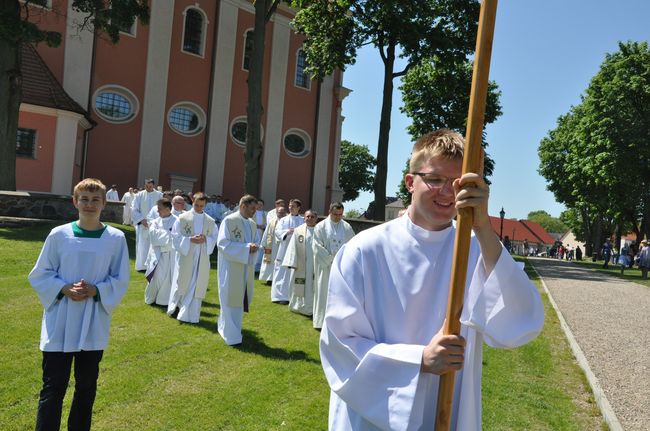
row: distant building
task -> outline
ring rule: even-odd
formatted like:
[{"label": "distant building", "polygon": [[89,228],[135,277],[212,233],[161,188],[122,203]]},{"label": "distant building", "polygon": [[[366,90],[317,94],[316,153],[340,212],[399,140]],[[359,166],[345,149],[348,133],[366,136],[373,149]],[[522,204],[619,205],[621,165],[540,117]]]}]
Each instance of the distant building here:
[{"label": "distant building", "polygon": [[385,220],[388,221],[396,218],[399,216],[399,212],[405,208],[401,199],[396,199],[396,200],[386,205],[385,210]]},{"label": "distant building", "polygon": [[[62,44],[54,49],[40,43],[35,50],[24,49],[22,68],[28,78],[24,81],[25,97],[20,109],[18,138],[17,189],[69,194],[72,186],[83,176],[98,177],[107,184],[117,184],[122,193],[130,186],[142,187],[145,178],[151,177],[166,189],[201,190],[237,199],[244,193],[244,154],[246,130],[247,83],[254,20],[254,5],[248,0],[160,0],[150,1],[151,15],[149,26],[137,22],[122,31],[119,44],[113,45],[87,31],[78,32],[75,23],[83,21],[83,14],[73,11],[71,0],[44,0],[29,3],[29,18],[42,29],[62,33]],[[319,83],[305,75],[305,54],[302,49],[303,37],[292,30],[289,23],[296,11],[281,3],[267,27],[263,90],[261,196],[266,202],[273,202],[277,197],[298,198],[319,212],[324,212],[331,201],[341,201],[342,195],[338,182],[342,101],[350,91],[342,86],[342,73],[339,69]]]},{"label": "distant building", "polygon": [[[527,243],[529,247],[532,247],[535,253],[546,253],[553,246],[555,239],[548,234],[544,228],[537,223],[529,220],[521,220],[503,219],[503,232],[502,230],[503,240],[507,236],[511,243],[511,250],[513,254],[524,255],[529,251],[524,249],[524,244]],[[501,218],[490,216],[490,222],[493,230],[498,237],[501,233]]]}]

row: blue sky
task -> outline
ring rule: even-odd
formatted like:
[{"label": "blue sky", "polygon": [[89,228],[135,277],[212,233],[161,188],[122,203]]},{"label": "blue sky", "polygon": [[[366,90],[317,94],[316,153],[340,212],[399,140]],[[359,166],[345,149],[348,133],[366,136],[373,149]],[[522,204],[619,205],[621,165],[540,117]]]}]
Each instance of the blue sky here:
[{"label": "blue sky", "polygon": [[[617,50],[619,41],[650,41],[650,0],[547,0],[542,2],[503,0],[499,2],[492,56],[490,79],[496,81],[502,93],[501,100],[503,115],[487,128],[489,146],[488,151],[496,163],[492,181],[489,213],[496,216],[503,205],[507,218],[525,218],[530,211],[542,209],[557,217],[564,208],[546,188],[546,180],[537,173],[539,162],[537,150],[540,141],[556,124],[557,118],[578,103],[591,78],[596,74],[606,54]],[[342,139],[365,145],[376,155],[381,105],[382,72],[383,68],[378,52],[374,47],[365,47],[358,52],[357,62],[346,70],[343,84],[354,91],[344,101]],[[398,110],[401,105],[400,80],[396,80],[390,138],[387,195],[395,195],[412,143],[406,129],[411,120]],[[355,201],[346,203],[347,208],[365,209],[374,196],[370,193],[364,193]]]}]

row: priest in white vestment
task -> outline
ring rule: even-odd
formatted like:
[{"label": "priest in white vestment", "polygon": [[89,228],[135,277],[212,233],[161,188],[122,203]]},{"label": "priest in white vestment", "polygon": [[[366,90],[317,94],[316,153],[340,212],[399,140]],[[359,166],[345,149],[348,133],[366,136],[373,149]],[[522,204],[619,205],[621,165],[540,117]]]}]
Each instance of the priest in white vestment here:
[{"label": "priest in white vestment", "polygon": [[289,292],[289,302],[288,306],[290,311],[308,316],[312,316],[313,312],[314,290],[314,259],[312,245],[314,227],[316,226],[317,218],[317,213],[311,210],[309,210],[304,213],[305,223],[295,229],[287,248],[282,265],[289,270],[291,282]]},{"label": "priest in white vestment", "polygon": [[286,210],[286,203],[284,199],[277,199],[274,203],[274,209],[270,211],[267,212],[267,219],[266,221],[268,226],[269,223],[272,219],[277,217],[277,213],[278,209],[282,207]]},{"label": "priest in white vestment", "polygon": [[148,232],[149,222],[147,215],[156,202],[163,197],[163,194],[155,189],[153,179],[147,179],[145,182],[145,189],[135,195],[132,205],[132,220],[136,230],[136,248],[135,269],[138,271],[146,271],[146,261],[150,245]]},{"label": "priest in white vestment", "polygon": [[186,211],[185,208],[185,201],[182,196],[174,196],[172,199],[172,215],[178,217]]},{"label": "priest in white vestment", "polygon": [[340,248],[354,236],[354,232],[352,228],[346,221],[342,220],[344,209],[343,205],[339,202],[335,202],[330,204],[328,217],[317,224],[314,230],[314,239],[312,243],[314,256],[314,269],[315,283],[313,317],[313,327],[317,329],[322,328],[326,305],[330,270],[333,260]]},{"label": "priest in white vestment", "polygon": [[[456,132],[442,130],[424,136],[416,142],[411,156],[410,171],[405,177],[405,183],[412,196],[412,202],[406,215],[360,233],[343,247],[336,256],[331,272],[327,308],[320,344],[322,365],[331,388],[329,430],[434,430],[439,374],[457,371],[450,429],[458,431],[481,431],[481,382],[483,341],[494,347],[506,348],[520,346],[535,338],[542,329],[544,318],[543,306],[539,294],[522,269],[502,246],[491,226],[487,211],[489,190],[481,175],[470,173],[462,175],[463,138]],[[443,335],[441,331],[446,311],[455,234],[451,221],[458,208],[473,209],[473,235],[471,240],[465,301],[461,317],[461,335]]]},{"label": "priest in white vestment", "polygon": [[300,199],[292,199],[289,203],[289,214],[278,222],[275,229],[275,238],[279,245],[278,251],[275,259],[274,270],[271,293],[271,301],[276,303],[285,304],[289,304],[289,287],[291,283],[290,274],[287,268],[282,266],[282,262],[289,242],[295,228],[296,228],[304,223],[304,217],[299,214],[302,205]]},{"label": "priest in white vestment", "polygon": [[123,211],[123,224],[128,225],[132,224],[132,203],[136,193],[133,192],[133,188],[130,187],[127,193],[124,194],[121,200],[124,204]]},{"label": "priest in white vestment", "polygon": [[[203,211],[208,200],[204,193],[199,192],[194,195],[192,209],[179,216],[172,229],[173,246],[176,251],[176,255],[172,286],[173,296],[170,300],[168,314],[173,314],[177,305],[179,309],[177,316],[178,320],[189,323],[199,323],[201,305],[207,291],[210,268],[210,256],[216,244],[218,230],[213,219]],[[173,304],[174,308],[169,312]]]},{"label": "priest in white vestment", "polygon": [[175,264],[175,251],[173,247],[172,234],[172,228],[178,217],[171,214],[172,208],[171,200],[165,198],[158,201],[157,205],[159,217],[154,219],[149,226],[150,248],[145,276],[148,281],[145,291],[144,296],[146,304],[154,304],[165,306],[169,303],[172,281],[173,272]]},{"label": "priest in white vestment", "polygon": [[277,216],[268,221],[259,246],[263,249],[259,254],[263,255],[262,261],[259,274],[259,280],[263,281],[268,285],[270,285],[273,278],[275,262],[280,243],[276,240],[275,233],[275,229],[279,220],[286,216],[286,207],[279,207],[274,210]]},{"label": "priest in white vestment", "polygon": [[250,195],[245,195],[240,200],[239,210],[223,219],[219,229],[218,244],[218,276],[220,313],[218,319],[218,332],[228,345],[237,345],[242,343],[242,330],[243,313],[248,311],[249,305],[253,298],[254,284],[254,267],[259,246],[255,241],[256,224],[254,218],[257,207],[257,199]]}]

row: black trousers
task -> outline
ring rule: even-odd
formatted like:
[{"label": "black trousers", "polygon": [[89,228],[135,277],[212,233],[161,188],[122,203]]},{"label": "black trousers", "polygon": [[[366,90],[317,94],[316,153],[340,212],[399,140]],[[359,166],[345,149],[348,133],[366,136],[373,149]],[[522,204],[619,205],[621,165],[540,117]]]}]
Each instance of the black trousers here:
[{"label": "black trousers", "polygon": [[59,352],[43,352],[42,368],[43,372],[43,385],[40,395],[36,425],[36,431],[59,431],[62,411],[62,405],[69,382],[72,364],[74,360],[75,389],[68,421],[68,431],[83,431],[90,430],[93,404],[95,399],[99,369],[99,364],[103,355],[103,351],[99,351]]}]

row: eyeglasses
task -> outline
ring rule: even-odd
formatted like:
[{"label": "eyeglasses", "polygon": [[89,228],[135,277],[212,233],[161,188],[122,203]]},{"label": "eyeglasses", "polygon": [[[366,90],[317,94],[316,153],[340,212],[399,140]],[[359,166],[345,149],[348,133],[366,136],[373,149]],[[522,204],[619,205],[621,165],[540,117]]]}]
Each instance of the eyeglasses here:
[{"label": "eyeglasses", "polygon": [[412,175],[416,175],[421,177],[423,181],[428,187],[437,189],[442,188],[448,183],[451,185],[457,178],[450,178],[438,175],[434,173],[430,172],[411,172]]}]

